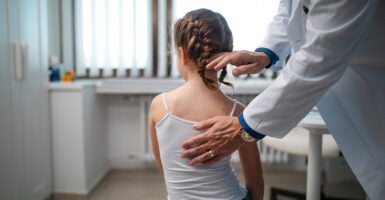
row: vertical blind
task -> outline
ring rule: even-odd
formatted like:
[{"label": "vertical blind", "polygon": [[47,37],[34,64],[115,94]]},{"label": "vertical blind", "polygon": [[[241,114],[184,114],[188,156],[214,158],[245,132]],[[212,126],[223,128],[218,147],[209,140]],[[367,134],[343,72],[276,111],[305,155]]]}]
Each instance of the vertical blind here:
[{"label": "vertical blind", "polygon": [[[261,41],[265,34],[267,26],[277,9],[279,0],[243,0],[241,5],[239,1],[229,0],[130,0],[75,0],[75,59],[77,76],[100,77],[102,68],[102,77],[151,77],[155,68],[157,77],[179,77],[176,65],[173,44],[169,34],[175,21],[189,11],[199,8],[207,8],[219,12],[226,18],[233,33],[234,41],[234,50],[248,50],[253,51]],[[168,66],[170,62],[172,66],[170,74]],[[157,11],[157,16],[153,16],[153,11]],[[169,25],[167,16],[171,16]],[[152,32],[154,23],[156,32]],[[154,33],[158,41],[154,41]],[[171,7],[166,6],[171,3]]]},{"label": "vertical blind", "polygon": [[121,77],[131,76],[129,77],[147,76],[151,76],[152,60],[152,13],[151,0],[77,0],[75,3],[75,42],[76,72],[77,76],[83,76],[88,75],[91,77],[101,76],[106,77],[112,76]]}]

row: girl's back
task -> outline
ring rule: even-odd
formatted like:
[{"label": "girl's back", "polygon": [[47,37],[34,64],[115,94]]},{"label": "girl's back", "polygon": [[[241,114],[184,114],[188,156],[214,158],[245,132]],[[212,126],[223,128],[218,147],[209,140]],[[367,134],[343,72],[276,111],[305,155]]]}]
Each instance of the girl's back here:
[{"label": "girl's back", "polygon": [[[199,114],[200,109],[194,109],[194,104],[194,99],[186,99],[183,103],[183,98],[179,99],[168,98],[168,94],[163,93],[160,97],[162,102],[165,113],[164,117],[156,124],[156,130],[159,146],[160,155],[169,199],[219,199],[243,199],[246,195],[245,189],[241,187],[234,171],[230,164],[230,156],[227,157],[210,167],[204,166],[200,164],[192,166],[188,163],[189,159],[181,158],[180,154],[182,151],[181,144],[183,141],[200,133],[192,128],[194,118],[184,118],[187,116],[193,116],[210,117]],[[227,115],[234,115],[237,105],[236,101],[232,102],[224,96],[223,97],[223,103],[230,102],[232,103],[222,107],[215,106],[205,108],[215,111],[214,113],[219,113],[228,111]],[[183,109],[177,105],[182,102],[180,105],[189,105],[188,111],[183,114]],[[183,117],[173,113],[172,110],[174,110],[183,115]],[[169,93],[171,97],[173,93],[184,92],[180,90]],[[211,112],[202,112],[206,114]],[[203,104],[195,104],[196,105],[205,105]]]},{"label": "girl's back", "polygon": [[193,121],[201,121],[216,116],[229,115],[232,110],[233,106],[233,100],[227,97],[226,95],[219,91],[212,91],[206,88],[202,83],[200,87],[193,85],[189,85],[187,84],[167,93],[167,101],[169,109],[173,114],[179,117]]}]

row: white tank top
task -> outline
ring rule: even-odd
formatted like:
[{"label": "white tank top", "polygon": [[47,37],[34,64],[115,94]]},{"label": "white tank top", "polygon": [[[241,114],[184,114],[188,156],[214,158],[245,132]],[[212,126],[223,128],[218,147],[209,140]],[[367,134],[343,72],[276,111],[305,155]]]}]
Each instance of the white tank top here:
[{"label": "white tank top", "polygon": [[[246,197],[246,190],[240,184],[233,168],[230,163],[231,156],[227,156],[215,164],[209,167],[199,164],[192,166],[188,164],[189,159],[180,157],[182,150],[181,144],[185,140],[203,132],[192,129],[193,122],[176,116],[169,112],[167,104],[165,100],[165,95],[163,92],[162,97],[164,106],[167,112],[163,119],[156,124],[156,129],[160,153],[161,160],[163,168],[165,181],[169,200],[190,200],[194,199],[217,200],[240,200]],[[234,101],[234,105],[230,115],[232,116],[236,107],[236,101]]]}]

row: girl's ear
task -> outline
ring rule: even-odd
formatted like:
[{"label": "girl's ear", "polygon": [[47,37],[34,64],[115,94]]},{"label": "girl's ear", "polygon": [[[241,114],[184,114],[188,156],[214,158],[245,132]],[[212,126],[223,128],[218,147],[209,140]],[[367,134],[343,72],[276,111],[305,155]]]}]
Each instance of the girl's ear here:
[{"label": "girl's ear", "polygon": [[182,47],[178,47],[178,52],[181,57],[182,63],[185,65],[187,65],[189,60],[187,54]]}]

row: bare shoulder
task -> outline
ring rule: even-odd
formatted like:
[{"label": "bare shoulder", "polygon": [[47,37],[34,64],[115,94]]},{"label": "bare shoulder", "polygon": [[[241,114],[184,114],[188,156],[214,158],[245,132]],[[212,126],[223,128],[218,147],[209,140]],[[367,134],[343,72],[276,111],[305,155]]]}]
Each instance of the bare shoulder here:
[{"label": "bare shoulder", "polygon": [[152,101],[151,103],[150,110],[150,116],[149,116],[151,120],[153,120],[156,124],[166,113],[166,111],[163,104],[162,94],[158,94],[160,95],[155,96]]},{"label": "bare shoulder", "polygon": [[162,94],[160,94],[156,96],[152,99],[151,105],[151,109],[154,108],[158,107],[162,102]]}]

